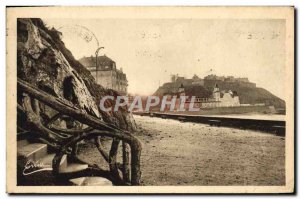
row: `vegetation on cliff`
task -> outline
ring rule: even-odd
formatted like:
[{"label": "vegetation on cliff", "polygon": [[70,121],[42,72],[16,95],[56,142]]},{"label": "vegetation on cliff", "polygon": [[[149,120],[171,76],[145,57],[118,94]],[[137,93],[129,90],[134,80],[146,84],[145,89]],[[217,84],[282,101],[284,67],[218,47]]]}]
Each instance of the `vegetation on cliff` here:
[{"label": "vegetation on cliff", "polygon": [[[226,84],[222,84],[218,83],[218,85],[221,91],[224,90],[228,91],[229,90],[236,91],[242,104],[253,104],[264,103],[269,106],[269,105],[273,105],[277,108],[285,108],[285,101],[274,95],[270,92],[265,89],[257,87],[250,87],[241,85],[237,83]],[[203,98],[206,98],[211,97],[212,92],[213,88],[209,86],[204,83],[204,86],[198,85],[183,85],[186,91],[187,91],[187,95],[191,95]],[[167,83],[162,86],[158,88],[154,95],[161,95],[174,93],[174,87],[176,91],[176,86],[172,86],[172,83]]]}]

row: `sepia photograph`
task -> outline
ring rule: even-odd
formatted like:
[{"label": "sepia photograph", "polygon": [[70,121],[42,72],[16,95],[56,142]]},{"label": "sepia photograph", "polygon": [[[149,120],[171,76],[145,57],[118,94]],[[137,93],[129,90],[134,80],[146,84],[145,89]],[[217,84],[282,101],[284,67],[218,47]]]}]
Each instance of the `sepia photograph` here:
[{"label": "sepia photograph", "polygon": [[290,193],[294,191],[294,7],[7,7],[7,119],[7,163],[7,192],[13,193]]}]

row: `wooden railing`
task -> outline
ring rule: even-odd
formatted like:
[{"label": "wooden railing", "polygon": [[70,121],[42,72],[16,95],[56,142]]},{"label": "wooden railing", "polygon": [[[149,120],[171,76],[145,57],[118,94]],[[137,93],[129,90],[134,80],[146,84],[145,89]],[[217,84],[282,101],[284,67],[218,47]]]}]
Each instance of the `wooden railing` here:
[{"label": "wooden railing", "polygon": [[[18,94],[22,96],[22,100],[18,104],[18,113],[20,112],[26,116],[26,125],[30,132],[32,132],[42,141],[50,146],[55,150],[56,154],[53,160],[53,173],[58,179],[64,181],[71,178],[87,176],[102,176],[112,181],[114,185],[139,185],[141,176],[140,165],[141,145],[139,140],[130,133],[107,123],[98,118],[88,114],[83,110],[76,107],[69,101],[55,97],[33,86],[27,82],[18,78],[17,82],[18,88]],[[59,164],[64,154],[68,154],[85,163],[85,161],[81,160],[77,157],[77,144],[83,140],[93,140],[100,154],[109,165],[109,170],[102,169],[100,166],[91,165],[86,169],[81,171],[64,174],[59,173]],[[81,123],[86,128],[64,128],[54,125],[56,121],[65,117],[71,118],[74,121]],[[47,106],[58,113],[49,118],[41,117],[41,105]],[[100,139],[104,137],[112,138],[112,143],[109,152],[105,152]],[[122,148],[122,163],[117,162],[117,156],[120,144]]]}]

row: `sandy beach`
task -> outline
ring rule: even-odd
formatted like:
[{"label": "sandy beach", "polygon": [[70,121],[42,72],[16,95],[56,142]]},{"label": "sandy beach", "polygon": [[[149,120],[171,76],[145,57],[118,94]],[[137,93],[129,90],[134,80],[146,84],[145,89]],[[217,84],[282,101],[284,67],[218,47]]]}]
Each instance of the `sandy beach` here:
[{"label": "sandy beach", "polygon": [[138,137],[142,142],[143,146],[141,162],[142,174],[142,183],[145,185],[285,185],[285,139],[274,135],[248,130],[244,130],[221,127],[211,127],[205,124],[183,123],[175,120],[145,117],[147,116],[134,116],[136,122],[139,128]]},{"label": "sandy beach", "polygon": [[[251,186],[260,185],[285,185],[285,138],[257,131],[246,130],[223,127],[212,127],[206,124],[192,123],[188,122],[184,123],[176,120],[155,118],[133,115],[139,129],[135,134],[142,143],[141,167],[142,175],[141,181],[142,185],[151,185],[155,186],[164,185],[213,185],[218,186],[237,185],[247,185]],[[100,157],[97,149],[88,144],[84,147],[80,147],[80,158],[87,160],[92,164],[97,164],[108,169],[104,159]],[[109,150],[109,141],[105,145],[106,150]],[[118,160],[122,160],[120,150]]]}]

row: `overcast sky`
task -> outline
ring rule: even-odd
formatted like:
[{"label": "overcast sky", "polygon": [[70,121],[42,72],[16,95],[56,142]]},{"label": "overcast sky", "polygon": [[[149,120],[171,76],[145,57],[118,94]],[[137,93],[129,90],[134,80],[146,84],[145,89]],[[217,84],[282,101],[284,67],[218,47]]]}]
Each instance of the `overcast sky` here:
[{"label": "overcast sky", "polygon": [[99,42],[99,47],[104,45],[105,49],[100,51],[100,55],[105,54],[116,62],[118,68],[122,68],[126,74],[129,82],[128,91],[133,94],[152,94],[162,84],[169,81],[171,74],[177,74],[190,78],[195,74],[203,78],[212,69],[215,75],[232,75],[236,77],[248,77],[250,81],[256,83],[258,87],[262,87],[283,99],[285,75],[285,20],[250,20],[244,19],[240,20],[232,19],[154,19],[61,19],[43,19],[49,28],[54,27],[63,33],[63,40],[76,58],[94,55],[97,48],[97,41],[88,33],[88,37],[83,36],[88,32],[93,32]]}]

